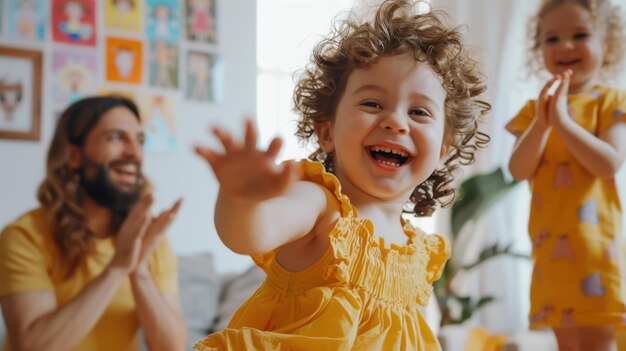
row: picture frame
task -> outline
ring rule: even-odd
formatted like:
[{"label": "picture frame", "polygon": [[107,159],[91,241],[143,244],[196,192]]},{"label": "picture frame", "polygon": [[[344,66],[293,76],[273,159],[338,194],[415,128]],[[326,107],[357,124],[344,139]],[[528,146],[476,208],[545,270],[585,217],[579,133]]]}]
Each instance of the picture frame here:
[{"label": "picture frame", "polygon": [[43,54],[41,51],[4,46],[0,46],[0,138],[8,139],[39,140],[40,136],[42,73]]}]

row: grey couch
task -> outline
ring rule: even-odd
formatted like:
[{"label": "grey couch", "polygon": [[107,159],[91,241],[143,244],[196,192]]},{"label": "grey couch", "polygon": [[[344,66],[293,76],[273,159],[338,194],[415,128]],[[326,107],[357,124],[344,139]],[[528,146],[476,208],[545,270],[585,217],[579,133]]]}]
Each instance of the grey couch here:
[{"label": "grey couch", "polygon": [[212,256],[208,254],[200,254],[179,258],[179,277],[180,295],[184,317],[187,326],[189,350],[195,342],[205,337],[210,333],[224,328],[238,307],[258,288],[265,278],[265,273],[259,268],[253,265],[245,272],[235,275],[219,275],[215,273]]}]

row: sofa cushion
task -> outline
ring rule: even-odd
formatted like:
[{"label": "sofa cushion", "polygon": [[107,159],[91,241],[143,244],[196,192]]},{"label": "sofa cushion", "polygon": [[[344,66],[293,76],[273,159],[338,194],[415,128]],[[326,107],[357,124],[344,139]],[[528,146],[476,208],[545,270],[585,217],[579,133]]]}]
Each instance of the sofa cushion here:
[{"label": "sofa cushion", "polygon": [[220,299],[217,318],[213,331],[218,331],[224,329],[236,311],[243,303],[248,298],[253,294],[266,278],[266,274],[258,266],[254,265],[240,275],[236,275],[224,281],[222,292]]},{"label": "sofa cushion", "polygon": [[180,297],[184,319],[187,327],[189,344],[191,345],[196,341],[206,336],[212,328],[210,327],[214,324],[217,314],[218,304],[221,288],[221,279],[215,271],[213,261],[213,256],[209,253],[200,253],[187,256],[178,256],[178,274]]}]

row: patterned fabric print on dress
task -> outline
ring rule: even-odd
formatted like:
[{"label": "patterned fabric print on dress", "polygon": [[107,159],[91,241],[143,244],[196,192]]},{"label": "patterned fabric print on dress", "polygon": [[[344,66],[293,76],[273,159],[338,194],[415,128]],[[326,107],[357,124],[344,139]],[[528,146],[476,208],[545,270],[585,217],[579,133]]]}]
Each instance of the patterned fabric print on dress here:
[{"label": "patterned fabric print on dress", "polygon": [[602,276],[596,272],[591,274],[581,282],[582,291],[585,296],[592,297],[601,297],[605,296],[606,292],[606,287],[602,283]]},{"label": "patterned fabric print on dress", "polygon": [[546,229],[542,229],[538,234],[532,241],[533,247],[533,251],[539,249],[544,241],[550,238],[550,234]]},{"label": "patterned fabric print on dress", "polygon": [[599,217],[597,209],[595,200],[590,200],[585,203],[578,209],[579,221],[582,223],[587,223],[595,225],[599,224],[598,223],[598,217]]},{"label": "patterned fabric print on dress", "polygon": [[563,259],[569,261],[573,263],[575,260],[574,253],[572,247],[570,243],[569,237],[567,234],[563,234],[557,239],[552,255],[552,261],[555,261]]},{"label": "patterned fabric print on dress", "polygon": [[601,97],[601,93],[598,91],[594,89],[595,90],[592,90],[590,94],[595,98],[598,99]]},{"label": "patterned fabric print on dress", "polygon": [[533,323],[546,322],[549,316],[549,314],[553,313],[555,310],[554,306],[551,304],[547,304],[537,313],[532,315],[530,319],[531,323]]},{"label": "patterned fabric print on dress", "polygon": [[556,175],[554,180],[553,187],[555,190],[562,187],[570,189],[574,187],[572,175],[570,167],[569,162],[564,162],[557,165]]},{"label": "patterned fabric print on dress", "polygon": [[617,241],[616,239],[613,239],[610,243],[606,251],[606,252],[605,256],[607,260],[614,260],[618,259],[618,254],[619,256]]}]

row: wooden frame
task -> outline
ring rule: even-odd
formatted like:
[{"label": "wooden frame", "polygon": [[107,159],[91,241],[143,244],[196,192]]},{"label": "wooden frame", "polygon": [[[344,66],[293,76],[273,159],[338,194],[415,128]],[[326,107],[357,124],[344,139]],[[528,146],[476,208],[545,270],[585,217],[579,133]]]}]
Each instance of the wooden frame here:
[{"label": "wooden frame", "polygon": [[43,55],[41,51],[4,46],[0,46],[0,138],[12,139],[39,140],[40,136],[42,72]]}]

